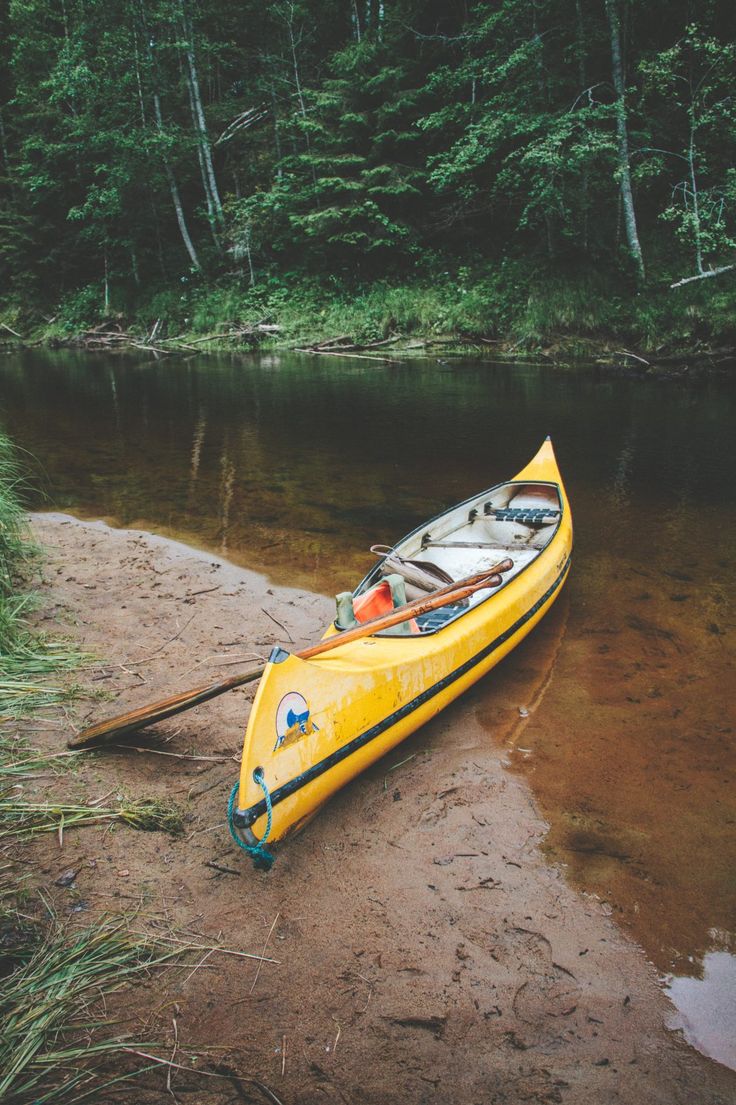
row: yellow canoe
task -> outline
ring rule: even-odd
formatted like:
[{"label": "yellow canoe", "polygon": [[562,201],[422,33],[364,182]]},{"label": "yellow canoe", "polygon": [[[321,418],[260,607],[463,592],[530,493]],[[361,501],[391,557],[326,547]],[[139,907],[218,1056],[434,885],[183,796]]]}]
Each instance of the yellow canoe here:
[{"label": "yellow canoe", "polygon": [[[277,841],[304,824],[334,793],[439,712],[499,662],[530,632],[556,599],[570,567],[573,535],[570,508],[549,437],[529,464],[511,480],[491,488],[442,513],[398,542],[392,551],[400,557],[439,566],[454,579],[463,579],[509,556],[514,564],[498,588],[480,590],[464,603],[445,607],[403,628],[348,642],[307,661],[276,647],[272,653],[259,686],[245,735],[240,780],[231,797],[229,820],[234,837],[266,867],[272,858],[261,848],[265,840]],[[377,585],[386,571],[380,561],[355,591],[356,598]],[[340,632],[334,623],[326,634]]]}]

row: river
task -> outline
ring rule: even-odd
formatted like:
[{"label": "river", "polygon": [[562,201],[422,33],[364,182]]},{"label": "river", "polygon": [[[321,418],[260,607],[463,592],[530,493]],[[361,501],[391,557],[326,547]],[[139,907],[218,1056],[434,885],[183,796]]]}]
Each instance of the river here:
[{"label": "river", "polygon": [[34,457],[32,505],[171,535],[267,573],[275,582],[331,593],[352,587],[371,565],[370,544],[390,543],[445,506],[515,474],[551,433],[573,507],[576,537],[573,571],[563,596],[536,632],[472,693],[489,738],[505,743],[509,767],[526,774],[550,828],[545,849],[581,889],[602,899],[641,945],[667,982],[686,1036],[706,1053],[736,1068],[736,988],[733,981],[736,920],[733,663],[736,469],[733,389],[724,381],[616,377],[592,365],[573,369],[472,360],[388,362],[294,355],[170,357],[24,352],[0,357],[0,423]]}]

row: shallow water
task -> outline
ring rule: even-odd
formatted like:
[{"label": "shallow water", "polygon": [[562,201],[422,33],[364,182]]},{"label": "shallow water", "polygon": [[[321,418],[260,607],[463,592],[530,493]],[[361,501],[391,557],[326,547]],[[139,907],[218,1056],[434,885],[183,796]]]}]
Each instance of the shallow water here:
[{"label": "shallow water", "polygon": [[[36,457],[46,498],[32,503],[177,536],[269,574],[274,581],[332,593],[354,585],[371,564],[370,544],[395,540],[443,507],[516,473],[551,433],[573,505],[576,539],[573,573],[560,600],[536,632],[473,693],[477,714],[494,738],[507,744],[509,764],[527,775],[550,825],[547,849],[582,889],[603,899],[646,949],[682,1010],[687,1038],[729,1063],[702,1014],[725,974],[736,929],[734,747],[733,666],[736,457],[733,449],[734,393],[725,383],[610,378],[591,367],[574,370],[473,361],[384,363],[302,356],[151,358],[25,353],[0,357],[0,421]],[[736,1035],[736,1012],[725,1004],[726,1029]]]}]

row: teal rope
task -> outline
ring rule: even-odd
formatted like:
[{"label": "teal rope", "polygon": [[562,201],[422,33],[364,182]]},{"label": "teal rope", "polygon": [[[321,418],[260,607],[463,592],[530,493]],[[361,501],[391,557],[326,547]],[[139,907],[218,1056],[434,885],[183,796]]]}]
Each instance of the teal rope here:
[{"label": "teal rope", "polygon": [[253,774],[254,780],[259,783],[263,791],[267,809],[267,820],[266,829],[260,841],[254,845],[246,844],[235,831],[233,823],[233,812],[239,787],[237,782],[232,789],[228,803],[227,814],[228,827],[232,838],[239,847],[250,855],[253,860],[256,869],[267,871],[272,867],[276,857],[264,847],[270,834],[272,825],[272,803],[269,789],[266,783],[262,770],[258,767]]}]

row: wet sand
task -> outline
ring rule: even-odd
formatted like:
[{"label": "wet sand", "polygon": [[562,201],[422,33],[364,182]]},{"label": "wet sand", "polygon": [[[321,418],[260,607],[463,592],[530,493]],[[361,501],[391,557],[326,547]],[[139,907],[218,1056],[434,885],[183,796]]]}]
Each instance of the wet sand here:
[{"label": "wet sand", "polygon": [[[227,797],[236,777],[243,728],[254,692],[251,686],[160,725],[155,751],[112,750],[87,758],[62,782],[37,781],[35,795],[55,787],[92,800],[112,792],[173,798],[188,811],[184,837],[90,828],[33,846],[39,884],[51,893],[62,916],[84,902],[75,919],[89,923],[98,913],[137,910],[137,928],[193,932],[231,948],[259,953],[266,943],[279,964],[264,964],[258,976],[254,962],[213,956],[200,969],[155,977],[131,999],[131,1014],[147,1021],[147,1036],[173,1044],[172,1009],[176,1004],[180,1056],[198,1055],[200,1068],[217,1062],[269,1084],[285,1105],[296,1102],[419,1103],[697,1103],[727,1104],[736,1093],[736,1074],[704,1058],[664,1026],[673,1011],[642,951],[616,925],[606,902],[573,890],[540,851],[547,831],[524,780],[504,767],[504,747],[489,740],[479,690],[468,694],[346,789],[296,838],[281,846],[273,872],[259,875],[231,843],[223,820]],[[37,538],[47,547],[41,624],[70,634],[101,661],[83,673],[91,692],[109,692],[115,702],[83,702],[74,715],[79,724],[233,672],[277,644],[297,648],[315,639],[333,610],[328,598],[269,585],[265,578],[161,538],[45,513],[33,519]],[[546,663],[529,663],[513,677],[517,699],[530,704],[543,691]],[[177,1072],[171,1086],[202,1101],[236,1100],[232,1085],[219,1092]],[[130,1102],[169,1100],[162,1077],[130,1095]],[[61,751],[68,731],[61,723],[29,737]],[[54,887],[54,880],[78,858],[84,861],[73,890]],[[211,861],[239,872],[231,876],[205,865]],[[166,758],[160,751],[210,760]],[[554,632],[543,647],[554,653]],[[203,1050],[219,1046],[216,1061]]]}]

